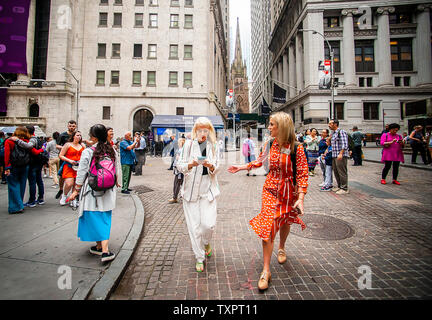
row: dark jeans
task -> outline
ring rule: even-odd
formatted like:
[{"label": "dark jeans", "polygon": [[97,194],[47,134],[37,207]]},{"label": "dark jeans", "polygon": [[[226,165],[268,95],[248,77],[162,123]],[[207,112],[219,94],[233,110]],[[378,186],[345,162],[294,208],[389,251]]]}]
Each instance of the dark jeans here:
[{"label": "dark jeans", "polygon": [[27,178],[28,172],[28,166],[19,168],[13,167],[10,170],[10,174],[7,178],[8,186],[8,209],[9,213],[20,211],[24,208],[23,201],[24,196],[25,192]]},{"label": "dark jeans", "polygon": [[422,158],[423,163],[427,163],[425,147],[421,144],[413,143],[412,145],[411,143],[412,151],[412,155],[411,162],[414,163],[416,162],[417,157],[418,153],[420,153]]},{"label": "dark jeans", "polygon": [[398,174],[399,169],[400,161],[385,161],[385,166],[382,172],[382,179],[386,179],[387,175],[388,174],[391,167],[393,164],[393,180],[397,180]]},{"label": "dark jeans", "polygon": [[38,200],[43,200],[44,198],[44,185],[42,177],[42,165],[32,164],[29,167],[28,175],[29,189],[29,202],[33,202],[36,201],[36,184],[38,188]]},{"label": "dark jeans", "polygon": [[362,147],[360,144],[359,146],[355,146],[352,153],[354,161],[354,165],[362,165],[362,156],[361,158],[362,152]]},{"label": "dark jeans", "polygon": [[146,154],[145,150],[135,150],[135,154],[137,159],[137,163],[135,167],[135,175],[142,175],[142,166],[145,165],[146,159]]},{"label": "dark jeans", "polygon": [[178,195],[181,188],[182,183],[183,183],[184,176],[182,173],[178,173],[180,174],[175,175],[174,181],[173,192],[173,199],[178,199]]}]

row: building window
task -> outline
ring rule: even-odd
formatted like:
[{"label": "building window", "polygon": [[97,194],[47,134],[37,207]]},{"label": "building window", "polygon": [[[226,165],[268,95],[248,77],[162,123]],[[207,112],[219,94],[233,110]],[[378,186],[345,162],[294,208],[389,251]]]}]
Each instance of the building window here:
[{"label": "building window", "polygon": [[142,58],[142,44],[134,44],[134,53],[133,57],[136,58]]},{"label": "building window", "polygon": [[185,23],[184,28],[191,29],[189,28],[193,28],[193,15],[185,15]]},{"label": "building window", "polygon": [[150,14],[149,17],[149,27],[153,28],[157,28],[158,26],[158,15],[156,14]]},{"label": "building window", "polygon": [[192,51],[192,45],[185,45],[184,48],[184,59],[191,59],[193,58]]},{"label": "building window", "polygon": [[108,13],[99,13],[99,27],[105,27],[107,26],[108,18]]},{"label": "building window", "polygon": [[122,13],[114,13],[114,18],[113,27],[121,27],[122,25]]},{"label": "building window", "polygon": [[142,27],[143,25],[143,13],[135,13],[135,27]]},{"label": "building window", "polygon": [[363,77],[359,77],[359,87],[365,87],[365,80],[364,82],[365,78]]},{"label": "building window", "polygon": [[[331,46],[334,53],[334,71],[337,72],[341,72],[340,50],[340,42],[338,41],[330,41],[330,46]],[[324,45],[325,57],[326,60],[331,60],[330,54],[330,50],[329,49],[326,41],[324,41]]]},{"label": "building window", "polygon": [[333,28],[338,27],[340,26],[340,22],[339,17],[324,17],[324,27],[327,28]]},{"label": "building window", "polygon": [[410,86],[410,78],[408,75],[407,77],[403,77],[404,86]]},{"label": "building window", "polygon": [[391,57],[392,71],[413,71],[412,48],[412,39],[392,39],[390,43],[391,47]]},{"label": "building window", "polygon": [[143,6],[144,4],[144,0],[136,0],[135,3],[136,6]]},{"label": "building window", "polygon": [[120,44],[113,43],[112,46],[112,58],[120,58]]},{"label": "building window", "polygon": [[147,86],[156,86],[156,72],[154,71],[148,71],[147,74]]},{"label": "building window", "polygon": [[359,40],[355,42],[355,54],[356,68],[356,72],[375,72],[374,63],[374,46],[373,41],[367,40]]},{"label": "building window", "polygon": [[155,44],[149,44],[148,47],[148,58],[151,59],[156,59],[157,57],[157,45]]},{"label": "building window", "polygon": [[336,102],[334,103],[335,113],[338,120],[344,120],[344,103],[342,102],[340,103]]},{"label": "building window", "polygon": [[158,6],[158,0],[149,0],[149,5],[152,6]]},{"label": "building window", "polygon": [[170,28],[178,28],[179,26],[179,15],[177,14],[171,14],[170,17]]},{"label": "building window", "polygon": [[399,12],[401,11],[390,14],[389,15],[389,24],[397,24],[412,23],[411,14],[412,13],[406,12]]},{"label": "building window", "polygon": [[178,84],[178,72],[169,72],[169,86],[177,86]]},{"label": "building window", "polygon": [[141,71],[133,71],[133,79],[132,84],[135,85],[141,85]]},{"label": "building window", "polygon": [[188,7],[192,7],[193,5],[193,0],[185,0],[185,6]]},{"label": "building window", "polygon": [[114,0],[114,5],[122,5],[122,0]]},{"label": "building window", "polygon": [[184,115],[184,107],[177,107],[176,110],[176,115]]},{"label": "building window", "polygon": [[364,102],[363,105],[363,114],[364,120],[379,120],[379,102]]},{"label": "building window", "polygon": [[394,80],[394,84],[396,87],[400,87],[401,85],[401,81],[402,77],[395,77]]},{"label": "building window", "polygon": [[178,45],[170,45],[170,50],[169,59],[178,59]]},{"label": "building window", "polygon": [[106,58],[106,44],[104,43],[99,43],[98,46],[98,53],[97,58]]},{"label": "building window", "polygon": [[373,85],[373,78],[371,77],[369,77],[365,80],[367,80],[367,87],[372,87]]},{"label": "building window", "polygon": [[111,118],[111,110],[110,106],[103,106],[103,110],[102,119],[105,120],[110,120]]},{"label": "building window", "polygon": [[170,6],[171,5],[172,6],[176,6],[176,7],[180,6],[180,4],[179,0],[171,0]]},{"label": "building window", "polygon": [[192,72],[184,72],[184,84],[183,86],[187,88],[193,87],[192,86]]},{"label": "building window", "polygon": [[300,108],[300,116],[302,123],[304,120],[304,108],[302,105]]},{"label": "building window", "polygon": [[96,85],[105,85],[105,71],[101,70],[98,70],[97,73]]},{"label": "building window", "polygon": [[296,117],[295,111],[296,110],[292,110],[292,118],[294,125],[295,123],[296,118],[295,115]]},{"label": "building window", "polygon": [[108,5],[108,0],[100,0],[100,5]]},{"label": "building window", "polygon": [[29,107],[29,117],[39,117],[39,105],[35,103],[33,104]]},{"label": "building window", "polygon": [[119,85],[119,71],[111,71],[111,85]]}]

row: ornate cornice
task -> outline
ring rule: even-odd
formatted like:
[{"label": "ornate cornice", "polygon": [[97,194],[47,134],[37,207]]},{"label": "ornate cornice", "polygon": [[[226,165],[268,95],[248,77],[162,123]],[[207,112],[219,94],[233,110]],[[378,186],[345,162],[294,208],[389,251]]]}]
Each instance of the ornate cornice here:
[{"label": "ornate cornice", "polygon": [[421,4],[417,6],[417,11],[422,11],[420,12],[427,11],[431,11],[432,5],[432,4],[428,3],[426,4]]},{"label": "ornate cornice", "polygon": [[358,9],[354,8],[355,9],[343,9],[341,12],[342,15],[345,16],[352,17],[352,16],[357,14],[358,13]]}]

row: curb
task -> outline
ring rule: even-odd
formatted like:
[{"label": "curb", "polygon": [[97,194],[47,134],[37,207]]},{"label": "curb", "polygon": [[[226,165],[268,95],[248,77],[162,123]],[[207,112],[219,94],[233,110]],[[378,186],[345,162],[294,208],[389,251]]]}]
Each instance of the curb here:
[{"label": "curb", "polygon": [[[402,164],[401,162],[400,167],[404,167],[416,169],[427,171],[432,171],[432,167],[428,166],[430,167],[424,166],[426,167],[421,167],[409,164]],[[382,164],[382,162],[378,160],[374,160],[364,159],[362,160],[368,162],[378,163]]]},{"label": "curb", "polygon": [[132,198],[134,202],[136,210],[134,222],[130,231],[120,250],[119,251],[109,267],[89,290],[77,290],[72,299],[73,300],[107,300],[112,292],[116,288],[119,281],[129,264],[135,248],[137,244],[144,226],[144,222],[145,212],[142,203],[136,194],[131,194]]}]

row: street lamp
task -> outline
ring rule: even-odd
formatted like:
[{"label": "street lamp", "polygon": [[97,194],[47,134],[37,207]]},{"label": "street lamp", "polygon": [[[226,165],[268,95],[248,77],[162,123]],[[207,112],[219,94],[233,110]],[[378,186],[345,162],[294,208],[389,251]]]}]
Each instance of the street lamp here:
[{"label": "street lamp", "polygon": [[76,85],[76,116],[77,128],[79,128],[79,81],[71,71],[65,67],[62,67],[62,69],[68,72],[73,77],[77,84]]},{"label": "street lamp", "polygon": [[328,46],[330,51],[331,63],[331,68],[330,70],[331,74],[331,103],[330,114],[330,118],[336,119],[336,114],[334,106],[334,52],[329,42],[325,36],[321,33],[313,29],[299,29],[300,33],[302,31],[307,32],[311,32],[314,34],[318,34],[323,37],[323,38],[326,42]]}]

